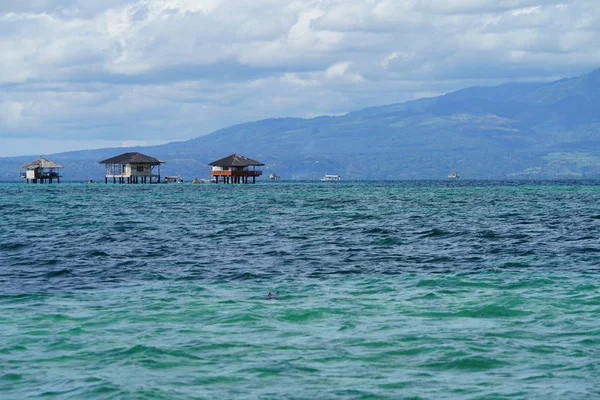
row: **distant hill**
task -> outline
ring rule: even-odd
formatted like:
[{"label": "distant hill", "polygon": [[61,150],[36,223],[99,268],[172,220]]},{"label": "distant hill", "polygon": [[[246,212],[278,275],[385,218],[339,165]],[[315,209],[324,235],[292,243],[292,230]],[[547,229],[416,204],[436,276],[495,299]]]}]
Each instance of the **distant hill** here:
[{"label": "distant hill", "polygon": [[[449,172],[455,170],[464,178],[483,179],[525,179],[600,178],[600,68],[584,76],[547,83],[514,83],[491,87],[472,87],[437,97],[359,110],[337,117],[326,116],[309,119],[290,118],[270,119],[232,126],[195,139],[157,146],[79,151],[48,155],[53,160],[65,166],[65,180],[103,179],[103,168],[96,162],[129,151],[139,151],[168,162],[162,168],[163,174],[180,175],[187,179],[207,177],[209,170],[207,163],[235,152],[264,162],[266,174],[276,172],[283,179],[316,179],[327,173],[342,175],[344,179],[445,179]],[[37,157],[0,158],[0,181],[15,180],[22,164]]]}]

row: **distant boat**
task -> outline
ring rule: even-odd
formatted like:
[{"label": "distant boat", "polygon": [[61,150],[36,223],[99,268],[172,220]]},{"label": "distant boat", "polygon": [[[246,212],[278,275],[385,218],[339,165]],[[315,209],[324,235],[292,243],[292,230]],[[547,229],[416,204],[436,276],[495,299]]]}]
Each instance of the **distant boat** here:
[{"label": "distant boat", "polygon": [[279,180],[280,178],[280,176],[274,173],[270,173],[269,178],[271,180]]},{"label": "distant boat", "polygon": [[181,177],[177,176],[165,176],[164,179],[163,183],[184,183],[184,181]]},{"label": "distant boat", "polygon": [[197,179],[197,178],[192,181],[192,184],[200,184],[211,183],[211,180],[205,179]]},{"label": "distant boat", "polygon": [[448,179],[453,179],[451,180],[459,179],[459,176],[457,172],[455,171],[452,172],[448,174]]},{"label": "distant boat", "polygon": [[327,174],[322,178],[319,180],[324,181],[341,181],[342,179],[343,178],[339,175]]}]

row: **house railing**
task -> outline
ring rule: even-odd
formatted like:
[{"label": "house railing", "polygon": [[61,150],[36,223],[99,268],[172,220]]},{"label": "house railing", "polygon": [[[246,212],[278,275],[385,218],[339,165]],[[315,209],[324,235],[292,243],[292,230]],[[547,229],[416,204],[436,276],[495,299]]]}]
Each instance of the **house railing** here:
[{"label": "house railing", "polygon": [[237,170],[215,170],[211,171],[211,176],[261,176],[263,171]]},{"label": "house railing", "polygon": [[38,178],[60,178],[61,176],[61,174],[57,172],[45,172],[41,174],[39,174]]}]

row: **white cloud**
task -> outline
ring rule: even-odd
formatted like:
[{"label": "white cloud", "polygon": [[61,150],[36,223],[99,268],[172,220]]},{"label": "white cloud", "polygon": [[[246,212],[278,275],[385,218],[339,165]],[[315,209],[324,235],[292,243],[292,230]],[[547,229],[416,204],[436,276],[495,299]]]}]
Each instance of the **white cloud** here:
[{"label": "white cloud", "polygon": [[359,83],[364,81],[363,77],[360,74],[351,72],[352,62],[338,62],[327,69],[324,74],[326,79],[333,80],[338,80],[346,82]]},{"label": "white cloud", "polygon": [[600,66],[600,53],[596,45],[600,40],[600,4],[594,0],[401,0],[255,0],[249,3],[232,0],[46,0],[3,0],[0,4],[0,138],[6,148],[9,138],[52,137],[97,145],[103,140],[131,143],[191,138],[230,124],[267,117],[337,114],[366,106],[409,100],[424,94],[442,93],[474,84],[494,84],[507,81],[545,79],[582,73]]}]

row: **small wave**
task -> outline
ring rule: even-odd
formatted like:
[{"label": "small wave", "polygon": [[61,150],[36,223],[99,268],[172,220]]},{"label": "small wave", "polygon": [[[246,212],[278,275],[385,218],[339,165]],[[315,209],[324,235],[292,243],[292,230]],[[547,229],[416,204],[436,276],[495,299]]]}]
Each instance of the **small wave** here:
[{"label": "small wave", "polygon": [[524,311],[511,309],[500,306],[493,305],[490,305],[474,310],[466,310],[455,313],[454,316],[458,317],[475,318],[503,318],[520,317],[527,316],[531,314],[531,312]]},{"label": "small wave", "polygon": [[72,270],[67,268],[65,269],[64,269],[48,272],[46,275],[47,278],[53,278],[62,276],[69,275],[72,273]]},{"label": "small wave", "polygon": [[423,366],[435,369],[444,370],[458,370],[479,371],[483,371],[502,367],[508,364],[507,363],[499,360],[478,356],[474,357],[467,357],[453,360],[446,362],[438,362],[426,364]]},{"label": "small wave", "polygon": [[401,239],[391,237],[387,237],[382,239],[375,242],[375,245],[388,247],[389,246],[401,245],[402,243]]},{"label": "small wave", "polygon": [[49,259],[51,260],[46,260],[40,263],[41,266],[50,266],[59,264],[60,261],[57,259]]},{"label": "small wave", "polygon": [[262,276],[260,275],[248,272],[242,272],[244,273],[240,273],[234,274],[235,275],[229,277],[231,280],[238,281],[257,280],[262,278]]},{"label": "small wave", "polygon": [[364,229],[362,232],[366,234],[381,234],[388,235],[394,233],[388,229],[382,228],[370,228],[368,229]]},{"label": "small wave", "polygon": [[530,280],[521,280],[517,282],[507,284],[505,287],[507,289],[512,289],[510,290],[525,288],[537,288],[549,285],[554,285],[556,282],[550,279],[534,279]]},{"label": "small wave", "polygon": [[595,240],[596,238],[592,236],[582,236],[584,237],[580,237],[571,239],[565,239],[565,241],[571,242],[578,241]]},{"label": "small wave", "polygon": [[478,236],[479,237],[485,239],[501,239],[502,237],[501,235],[493,231],[488,230],[488,231],[481,232]]},{"label": "small wave", "polygon": [[504,263],[500,268],[505,269],[513,269],[526,268],[530,268],[530,265],[526,263],[520,262],[506,262],[508,263]]},{"label": "small wave", "polygon": [[427,238],[445,238],[455,236],[455,233],[436,228],[434,228],[434,229],[426,231],[419,232],[417,233],[418,237],[422,239]]},{"label": "small wave", "polygon": [[439,299],[439,296],[432,292],[422,295],[410,298],[409,300],[435,300]]},{"label": "small wave", "polygon": [[271,256],[282,257],[289,256],[293,255],[288,252],[281,250],[272,250],[264,253],[264,255]]},{"label": "small wave", "polygon": [[262,320],[262,317],[261,317],[257,315],[247,314],[244,314],[240,315],[236,315],[220,320],[219,323],[226,324],[231,324],[236,325],[242,323],[240,324],[251,322],[256,322]]},{"label": "small wave", "polygon": [[438,280],[426,279],[422,279],[417,282],[416,287],[434,287],[447,286],[445,282],[446,281]]},{"label": "small wave", "polygon": [[323,310],[319,309],[314,309],[310,310],[295,310],[289,311],[278,319],[289,322],[304,322],[310,320],[317,319],[321,319],[325,314]]},{"label": "small wave", "polygon": [[87,257],[105,257],[109,256],[109,254],[103,251],[94,250],[86,254]]},{"label": "small wave", "polygon": [[115,349],[108,352],[113,356],[121,357],[122,356],[136,356],[140,355],[151,356],[170,356],[183,358],[197,360],[201,358],[185,351],[179,350],[165,349],[157,347],[151,346],[141,345],[139,344],[125,349]]},{"label": "small wave", "polygon": [[22,379],[24,377],[20,374],[14,373],[7,373],[7,374],[0,376],[0,381],[18,381]]},{"label": "small wave", "polygon": [[6,243],[0,244],[0,250],[11,251],[18,250],[26,247],[27,245],[23,243],[18,243],[12,242],[14,243]]},{"label": "small wave", "polygon": [[589,253],[600,253],[600,247],[584,247],[580,248],[573,248],[569,250],[569,252],[574,253],[580,253],[584,254]]}]

